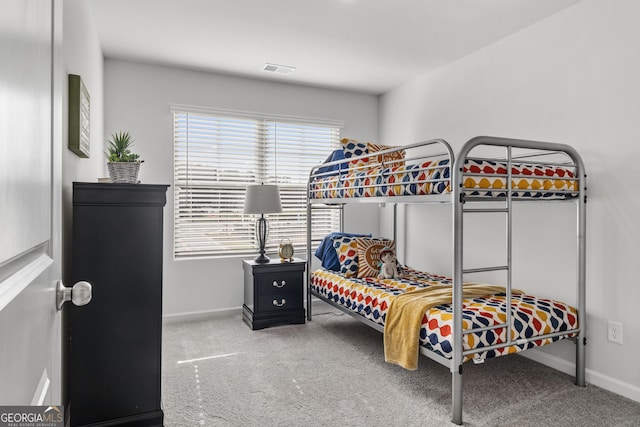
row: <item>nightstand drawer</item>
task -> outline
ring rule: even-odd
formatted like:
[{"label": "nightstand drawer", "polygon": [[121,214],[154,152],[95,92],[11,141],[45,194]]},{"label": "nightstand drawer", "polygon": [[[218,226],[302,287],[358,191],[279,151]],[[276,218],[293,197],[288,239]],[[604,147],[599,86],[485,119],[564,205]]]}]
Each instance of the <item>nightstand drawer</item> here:
[{"label": "nightstand drawer", "polygon": [[296,293],[282,293],[278,294],[262,295],[257,298],[257,312],[278,311],[284,311],[298,308],[302,306],[302,300]]},{"label": "nightstand drawer", "polygon": [[280,294],[293,292],[302,288],[303,277],[302,273],[277,273],[275,274],[265,274],[257,277],[257,290],[258,296],[270,294]]}]

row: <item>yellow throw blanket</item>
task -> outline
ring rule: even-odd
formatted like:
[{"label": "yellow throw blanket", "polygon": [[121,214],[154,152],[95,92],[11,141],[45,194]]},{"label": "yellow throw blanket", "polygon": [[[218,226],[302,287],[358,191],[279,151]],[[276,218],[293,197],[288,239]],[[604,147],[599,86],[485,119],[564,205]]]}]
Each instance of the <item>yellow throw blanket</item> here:
[{"label": "yellow throw blanket", "polygon": [[[452,303],[452,285],[433,285],[426,288],[419,289],[396,296],[392,300],[386,316],[384,331],[384,340],[385,362],[396,364],[408,370],[417,370],[419,338],[422,319],[427,310],[438,305]],[[463,288],[463,299],[493,295],[506,292],[505,287],[473,283],[464,283]],[[512,288],[512,294],[518,294],[523,292]]]}]

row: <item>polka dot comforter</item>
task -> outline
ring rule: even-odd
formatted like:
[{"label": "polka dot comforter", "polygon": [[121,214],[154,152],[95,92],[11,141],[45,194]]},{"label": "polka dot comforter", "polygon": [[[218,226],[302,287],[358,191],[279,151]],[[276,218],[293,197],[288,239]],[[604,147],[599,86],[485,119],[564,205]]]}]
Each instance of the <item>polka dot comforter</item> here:
[{"label": "polka dot comforter", "polygon": [[[432,285],[452,284],[450,278],[416,271],[403,266],[404,278],[399,280],[370,278],[347,278],[340,273],[323,269],[317,270],[312,274],[311,289],[323,297],[354,312],[375,323],[384,325],[387,311],[395,296],[415,289]],[[558,332],[574,330],[578,327],[577,313],[576,309],[562,302],[536,297],[525,293],[512,296],[511,337],[513,341]],[[452,345],[453,313],[450,303],[431,308],[424,313],[420,333],[420,344],[445,358],[452,358]],[[523,342],[506,347],[493,350],[481,350],[485,347],[506,342],[506,327],[488,331],[482,331],[465,335],[463,339],[464,350],[477,349],[477,353],[466,358],[479,360],[517,352],[530,348],[544,345],[572,335],[568,334],[557,337]],[[506,295],[504,293],[490,296],[463,300],[463,330],[471,330],[506,322]]]},{"label": "polka dot comforter", "polygon": [[[450,176],[449,159],[437,161],[429,161],[413,164],[401,164],[391,167],[378,164],[373,167],[358,169],[348,169],[328,175],[323,174],[310,183],[310,194],[312,199],[332,199],[366,197],[412,196],[450,193]],[[578,185],[573,168],[567,168],[556,166],[513,164],[511,174],[513,197],[526,198],[543,198],[564,199],[577,197]],[[506,197],[506,192],[508,175],[507,164],[484,160],[474,160],[470,159],[465,162],[464,175],[465,195],[492,198]]]}]

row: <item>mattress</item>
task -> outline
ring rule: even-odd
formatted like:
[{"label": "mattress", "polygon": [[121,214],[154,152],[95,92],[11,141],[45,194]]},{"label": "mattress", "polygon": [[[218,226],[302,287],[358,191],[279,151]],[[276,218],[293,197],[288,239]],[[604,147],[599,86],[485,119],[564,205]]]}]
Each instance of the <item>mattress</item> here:
[{"label": "mattress", "polygon": [[[359,279],[345,277],[340,273],[323,269],[315,271],[311,278],[311,288],[317,294],[375,323],[384,326],[387,311],[395,296],[419,288],[452,283],[451,278],[417,271],[403,266],[404,278],[399,280],[370,278]],[[538,297],[524,293],[512,295],[511,340],[517,340],[553,333],[574,330],[578,327],[577,313],[576,309],[562,302]],[[426,311],[423,317],[420,332],[420,345],[446,358],[452,358],[452,348],[453,312],[450,303],[434,307]],[[506,328],[498,328],[490,331],[481,331],[464,335],[463,340],[464,350],[479,349],[476,354],[467,356],[465,360],[474,359],[479,360],[517,352],[551,343],[572,336],[570,334],[515,344],[508,347],[482,351],[483,347],[506,342]],[[506,322],[506,294],[501,294],[463,300],[463,329],[467,331]]]},{"label": "mattress", "polygon": [[[449,159],[410,164],[401,164],[391,167],[376,166],[362,169],[345,169],[320,175],[311,181],[309,190],[312,199],[332,199],[366,197],[417,196],[450,193],[450,176]],[[577,197],[578,183],[573,169],[565,167],[524,164],[512,164],[512,181],[513,197],[526,198],[546,198],[563,199]],[[507,163],[470,159],[465,162],[464,173],[465,195],[492,198],[507,197]]]}]

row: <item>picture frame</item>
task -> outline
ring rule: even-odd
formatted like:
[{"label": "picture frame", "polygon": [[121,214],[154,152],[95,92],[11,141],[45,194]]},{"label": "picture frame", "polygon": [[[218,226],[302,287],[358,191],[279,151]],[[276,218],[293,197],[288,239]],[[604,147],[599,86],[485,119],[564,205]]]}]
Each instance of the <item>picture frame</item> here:
[{"label": "picture frame", "polygon": [[68,74],[69,98],[68,102],[69,106],[68,135],[68,148],[78,156],[84,158],[90,158],[90,96],[82,80],[81,76],[73,74]]}]

